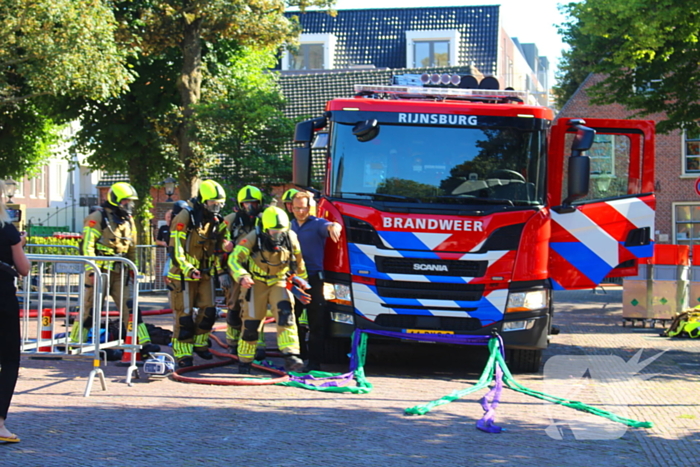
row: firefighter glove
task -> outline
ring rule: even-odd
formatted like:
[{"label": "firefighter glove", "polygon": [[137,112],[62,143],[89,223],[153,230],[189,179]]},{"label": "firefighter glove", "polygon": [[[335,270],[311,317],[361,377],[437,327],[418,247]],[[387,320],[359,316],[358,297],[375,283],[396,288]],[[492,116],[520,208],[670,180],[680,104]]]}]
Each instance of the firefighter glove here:
[{"label": "firefighter glove", "polygon": [[290,278],[291,282],[298,287],[303,290],[307,290],[311,288],[310,284],[304,279],[296,275],[291,275]]},{"label": "firefighter glove", "polygon": [[309,304],[311,300],[311,296],[298,286],[289,281],[287,283],[287,288],[294,296],[298,300],[303,304]]}]

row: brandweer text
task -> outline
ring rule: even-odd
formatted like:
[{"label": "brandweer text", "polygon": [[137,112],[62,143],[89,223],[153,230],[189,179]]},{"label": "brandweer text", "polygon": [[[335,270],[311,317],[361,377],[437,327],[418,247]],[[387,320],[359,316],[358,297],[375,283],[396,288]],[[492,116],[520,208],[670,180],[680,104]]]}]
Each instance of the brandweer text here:
[{"label": "brandweer text", "polygon": [[483,231],[483,223],[480,221],[462,220],[442,219],[401,218],[397,217],[383,217],[383,228],[390,228],[426,230],[469,231]]}]

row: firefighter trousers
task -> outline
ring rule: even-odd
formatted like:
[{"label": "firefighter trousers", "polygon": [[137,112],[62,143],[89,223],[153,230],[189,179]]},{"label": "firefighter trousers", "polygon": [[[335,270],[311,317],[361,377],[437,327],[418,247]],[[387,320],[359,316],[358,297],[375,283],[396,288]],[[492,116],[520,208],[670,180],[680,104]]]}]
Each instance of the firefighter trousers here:
[{"label": "firefighter trousers", "polygon": [[[235,282],[232,287],[223,289],[227,310],[226,323],[227,321],[226,338],[229,348],[236,349],[240,339],[242,324],[242,320],[241,311],[244,298],[241,294],[241,287],[239,283]],[[264,332],[260,332],[257,345],[257,349],[265,349]]]},{"label": "firefighter trousers", "polygon": [[256,279],[252,288],[243,291],[244,300],[242,304],[242,332],[238,347],[238,356],[241,363],[253,362],[257,342],[263,330],[264,322],[269,306],[276,321],[277,331],[277,342],[280,352],[285,355],[298,355],[300,350],[296,322],[293,311],[293,296],[285,287],[285,282],[280,282],[270,285]]},{"label": "firefighter trousers", "polygon": [[172,343],[174,357],[179,360],[186,357],[191,357],[193,351],[205,351],[208,347],[209,336],[217,316],[214,300],[212,277],[203,275],[201,279],[196,281],[186,281],[172,280],[168,286],[171,291],[170,298],[174,321]]}]

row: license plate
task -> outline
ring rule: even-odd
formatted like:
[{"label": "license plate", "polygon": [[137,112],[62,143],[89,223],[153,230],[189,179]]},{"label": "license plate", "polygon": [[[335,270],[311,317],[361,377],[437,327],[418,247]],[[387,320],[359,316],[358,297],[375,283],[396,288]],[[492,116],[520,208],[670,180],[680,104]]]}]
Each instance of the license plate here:
[{"label": "license plate", "polygon": [[454,334],[454,331],[431,330],[412,329],[404,329],[405,333],[412,334]]}]

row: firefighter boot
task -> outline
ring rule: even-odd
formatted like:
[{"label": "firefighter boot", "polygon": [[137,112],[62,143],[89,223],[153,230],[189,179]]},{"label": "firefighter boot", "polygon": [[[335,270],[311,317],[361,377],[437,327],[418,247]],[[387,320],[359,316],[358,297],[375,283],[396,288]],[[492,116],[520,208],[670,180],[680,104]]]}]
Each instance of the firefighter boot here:
[{"label": "firefighter boot", "polygon": [[303,361],[296,355],[290,354],[284,356],[285,362],[285,369],[288,373],[290,371],[297,372],[303,369],[304,365]]},{"label": "firefighter boot", "polygon": [[209,360],[213,359],[213,354],[209,351],[208,347],[209,343],[208,334],[204,334],[196,335],[194,341],[194,351],[199,357],[204,359]]},{"label": "firefighter boot", "polygon": [[266,347],[264,335],[264,332],[260,332],[258,336],[258,340],[256,345],[256,349],[254,359],[256,361],[264,361],[266,357]]},{"label": "firefighter boot", "polygon": [[180,359],[179,359],[177,363],[178,363],[178,368],[185,368],[194,366],[193,362],[193,358],[191,357],[184,357]]},{"label": "firefighter boot", "polygon": [[247,375],[251,374],[252,368],[252,362],[239,362],[238,369],[238,373]]}]

